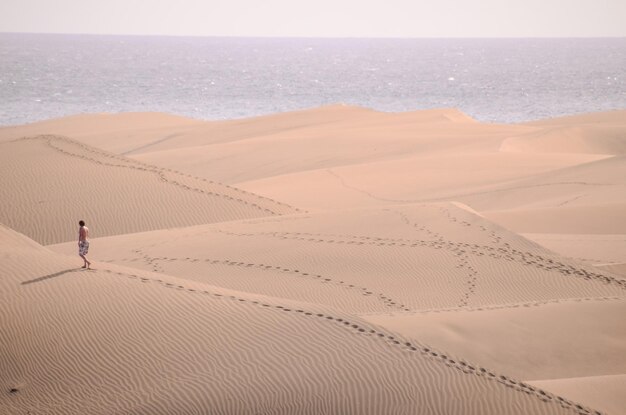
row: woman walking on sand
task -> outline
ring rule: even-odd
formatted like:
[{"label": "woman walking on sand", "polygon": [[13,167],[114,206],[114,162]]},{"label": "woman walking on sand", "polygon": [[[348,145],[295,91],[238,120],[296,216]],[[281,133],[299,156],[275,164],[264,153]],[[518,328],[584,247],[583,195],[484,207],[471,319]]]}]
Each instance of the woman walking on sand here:
[{"label": "woman walking on sand", "polygon": [[85,222],[81,219],[79,222],[80,227],[79,230],[78,246],[79,250],[79,256],[84,260],[84,264],[82,268],[90,269],[91,263],[87,260],[86,255],[88,254],[89,246],[89,240],[88,242],[89,234],[89,229],[85,226]]}]

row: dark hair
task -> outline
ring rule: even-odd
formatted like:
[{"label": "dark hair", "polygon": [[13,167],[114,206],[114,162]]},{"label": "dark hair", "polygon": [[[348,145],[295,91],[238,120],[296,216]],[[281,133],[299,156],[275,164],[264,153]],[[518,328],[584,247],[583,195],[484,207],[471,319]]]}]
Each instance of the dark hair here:
[{"label": "dark hair", "polygon": [[80,226],[84,226],[85,224],[86,223],[82,220],[80,220],[79,223]]}]

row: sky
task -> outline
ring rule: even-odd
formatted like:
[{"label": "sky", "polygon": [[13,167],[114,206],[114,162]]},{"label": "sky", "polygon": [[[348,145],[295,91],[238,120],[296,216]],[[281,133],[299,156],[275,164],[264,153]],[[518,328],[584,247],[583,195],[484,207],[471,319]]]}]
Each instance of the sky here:
[{"label": "sky", "polygon": [[626,37],[626,0],[20,0],[0,0],[0,32],[75,33],[151,35],[232,36],[358,37]]}]

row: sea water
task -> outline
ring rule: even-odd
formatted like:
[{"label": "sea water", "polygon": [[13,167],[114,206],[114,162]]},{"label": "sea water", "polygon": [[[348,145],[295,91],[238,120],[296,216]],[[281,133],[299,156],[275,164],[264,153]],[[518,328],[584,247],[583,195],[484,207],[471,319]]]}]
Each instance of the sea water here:
[{"label": "sea water", "polygon": [[339,103],[362,106],[384,111],[405,111],[434,108],[454,107],[483,122],[518,122],[578,113],[626,108],[626,38],[564,39],[351,39],[251,38],[67,35],[25,34],[0,34],[0,125],[12,125],[80,113],[139,111],[159,111],[210,120],[239,118]]}]

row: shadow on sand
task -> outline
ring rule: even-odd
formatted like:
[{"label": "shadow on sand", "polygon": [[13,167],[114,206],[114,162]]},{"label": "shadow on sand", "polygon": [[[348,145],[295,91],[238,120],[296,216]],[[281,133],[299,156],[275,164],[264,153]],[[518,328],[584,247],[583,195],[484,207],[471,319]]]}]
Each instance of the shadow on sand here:
[{"label": "shadow on sand", "polygon": [[68,269],[51,274],[40,277],[30,280],[22,282],[21,285],[26,285],[35,283],[54,278],[61,276],[68,273],[77,272],[83,270],[82,268],[71,268],[73,269]]}]

